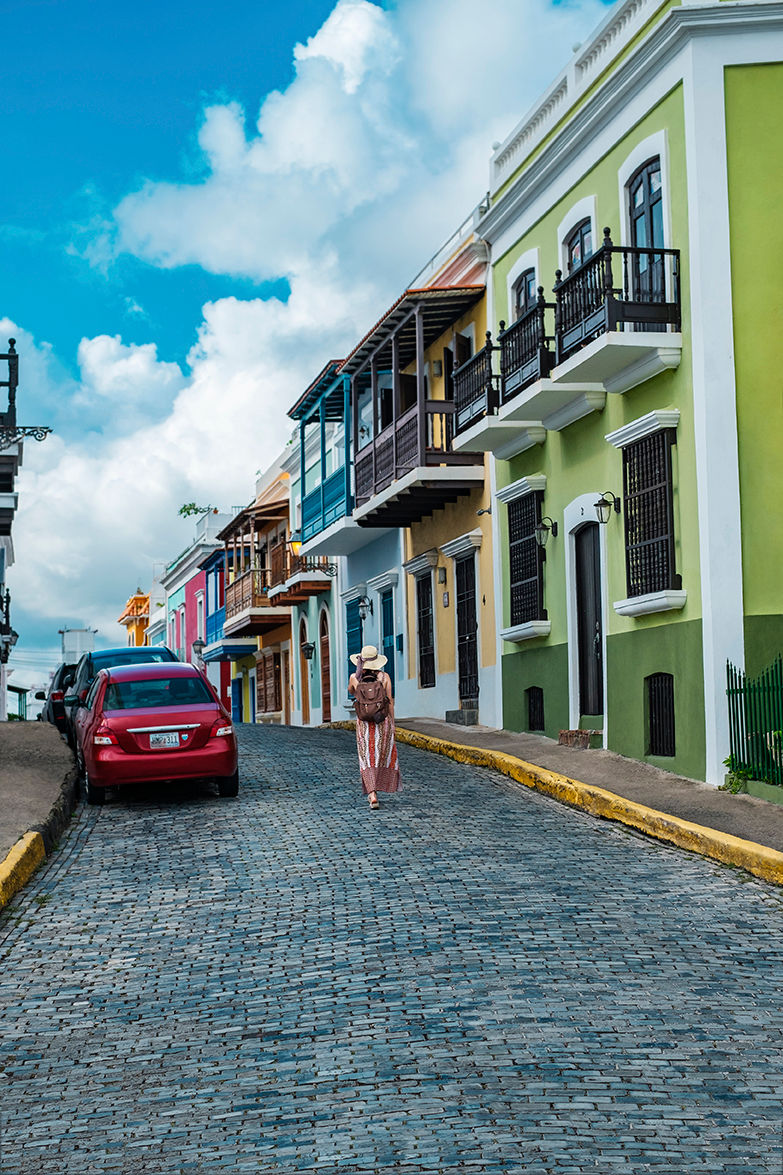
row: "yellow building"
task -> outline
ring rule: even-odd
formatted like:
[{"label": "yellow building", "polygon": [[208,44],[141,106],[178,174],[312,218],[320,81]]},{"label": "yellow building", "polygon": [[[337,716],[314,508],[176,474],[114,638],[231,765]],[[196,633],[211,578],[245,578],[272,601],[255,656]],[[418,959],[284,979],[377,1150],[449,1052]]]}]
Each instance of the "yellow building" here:
[{"label": "yellow building", "polygon": [[149,610],[150,596],[139,588],[128,600],[122,613],[117,621],[127,629],[127,645],[137,647],[145,644],[145,635],[149,621]]}]

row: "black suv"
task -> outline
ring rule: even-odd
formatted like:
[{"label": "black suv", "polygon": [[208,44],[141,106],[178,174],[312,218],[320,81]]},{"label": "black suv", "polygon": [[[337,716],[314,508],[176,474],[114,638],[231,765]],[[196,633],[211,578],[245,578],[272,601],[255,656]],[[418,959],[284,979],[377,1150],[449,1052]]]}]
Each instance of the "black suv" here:
[{"label": "black suv", "polygon": [[35,696],[37,700],[44,700],[45,704],[41,709],[40,719],[55,725],[60,733],[66,733],[66,721],[64,699],[64,692],[71,686],[77,665],[73,663],[62,663],[55,671],[48,692],[38,691]]},{"label": "black suv", "polygon": [[150,663],[157,663],[177,661],[175,654],[165,646],[126,646],[118,648],[100,650],[83,654],[77,665],[72,682],[64,699],[65,706],[66,738],[73,749],[75,741],[73,720],[76,707],[85,701],[90,686],[100,670],[117,666]]}]

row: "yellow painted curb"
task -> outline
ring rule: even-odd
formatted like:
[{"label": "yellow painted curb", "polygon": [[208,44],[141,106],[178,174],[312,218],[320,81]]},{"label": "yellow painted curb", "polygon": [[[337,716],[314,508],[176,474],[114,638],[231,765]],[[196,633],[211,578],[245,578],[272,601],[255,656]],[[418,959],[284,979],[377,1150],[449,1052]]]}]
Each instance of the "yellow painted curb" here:
[{"label": "yellow painted curb", "polygon": [[6,905],[11,898],[23,887],[38,867],[45,859],[45,850],[43,838],[39,832],[28,832],[14,845],[0,865],[0,908]]},{"label": "yellow painted curb", "polygon": [[[740,867],[769,882],[783,886],[783,853],[765,846],[655,810],[599,787],[581,782],[526,762],[504,752],[463,745],[398,727],[396,733],[398,741],[472,765],[491,768],[528,787],[594,815],[618,822],[661,840],[732,866]],[[335,722],[331,726],[341,729],[354,729],[354,722]]]}]

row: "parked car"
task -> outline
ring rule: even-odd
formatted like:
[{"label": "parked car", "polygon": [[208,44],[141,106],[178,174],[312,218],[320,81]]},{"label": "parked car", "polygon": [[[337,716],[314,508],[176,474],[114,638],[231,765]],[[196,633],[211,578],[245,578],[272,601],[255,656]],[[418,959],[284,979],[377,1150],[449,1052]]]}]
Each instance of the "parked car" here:
[{"label": "parked car", "polygon": [[39,719],[55,725],[59,732],[65,735],[67,727],[64,699],[66,689],[71,685],[76,668],[76,663],[63,663],[57,667],[47,692],[39,690],[35,695],[36,700],[46,701],[39,715]]},{"label": "parked car", "polygon": [[165,646],[121,646],[123,647],[95,651],[83,654],[76,667],[72,684],[64,697],[66,728],[66,736],[71,747],[75,750],[76,746],[74,726],[74,716],[77,703],[86,699],[91,684],[100,670],[114,665],[145,664],[152,664],[177,661],[176,655]]},{"label": "parked car", "polygon": [[205,675],[190,664],[151,663],[100,669],[85,699],[76,706],[74,716],[77,761],[88,803],[104,803],[107,789],[129,784],[181,780],[214,779],[221,796],[237,796],[239,787],[237,744],[231,719]]}]

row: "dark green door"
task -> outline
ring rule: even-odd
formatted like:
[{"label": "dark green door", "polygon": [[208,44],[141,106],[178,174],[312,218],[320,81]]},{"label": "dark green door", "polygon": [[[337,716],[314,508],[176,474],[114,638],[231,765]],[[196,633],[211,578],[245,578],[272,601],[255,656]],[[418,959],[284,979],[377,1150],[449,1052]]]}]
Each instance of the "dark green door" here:
[{"label": "dark green door", "polygon": [[391,588],[384,591],[381,596],[381,620],[382,652],[387,658],[387,663],[385,667],[385,671],[391,679],[393,689],[395,684],[394,662],[395,658],[394,614],[393,597],[393,591]]}]

